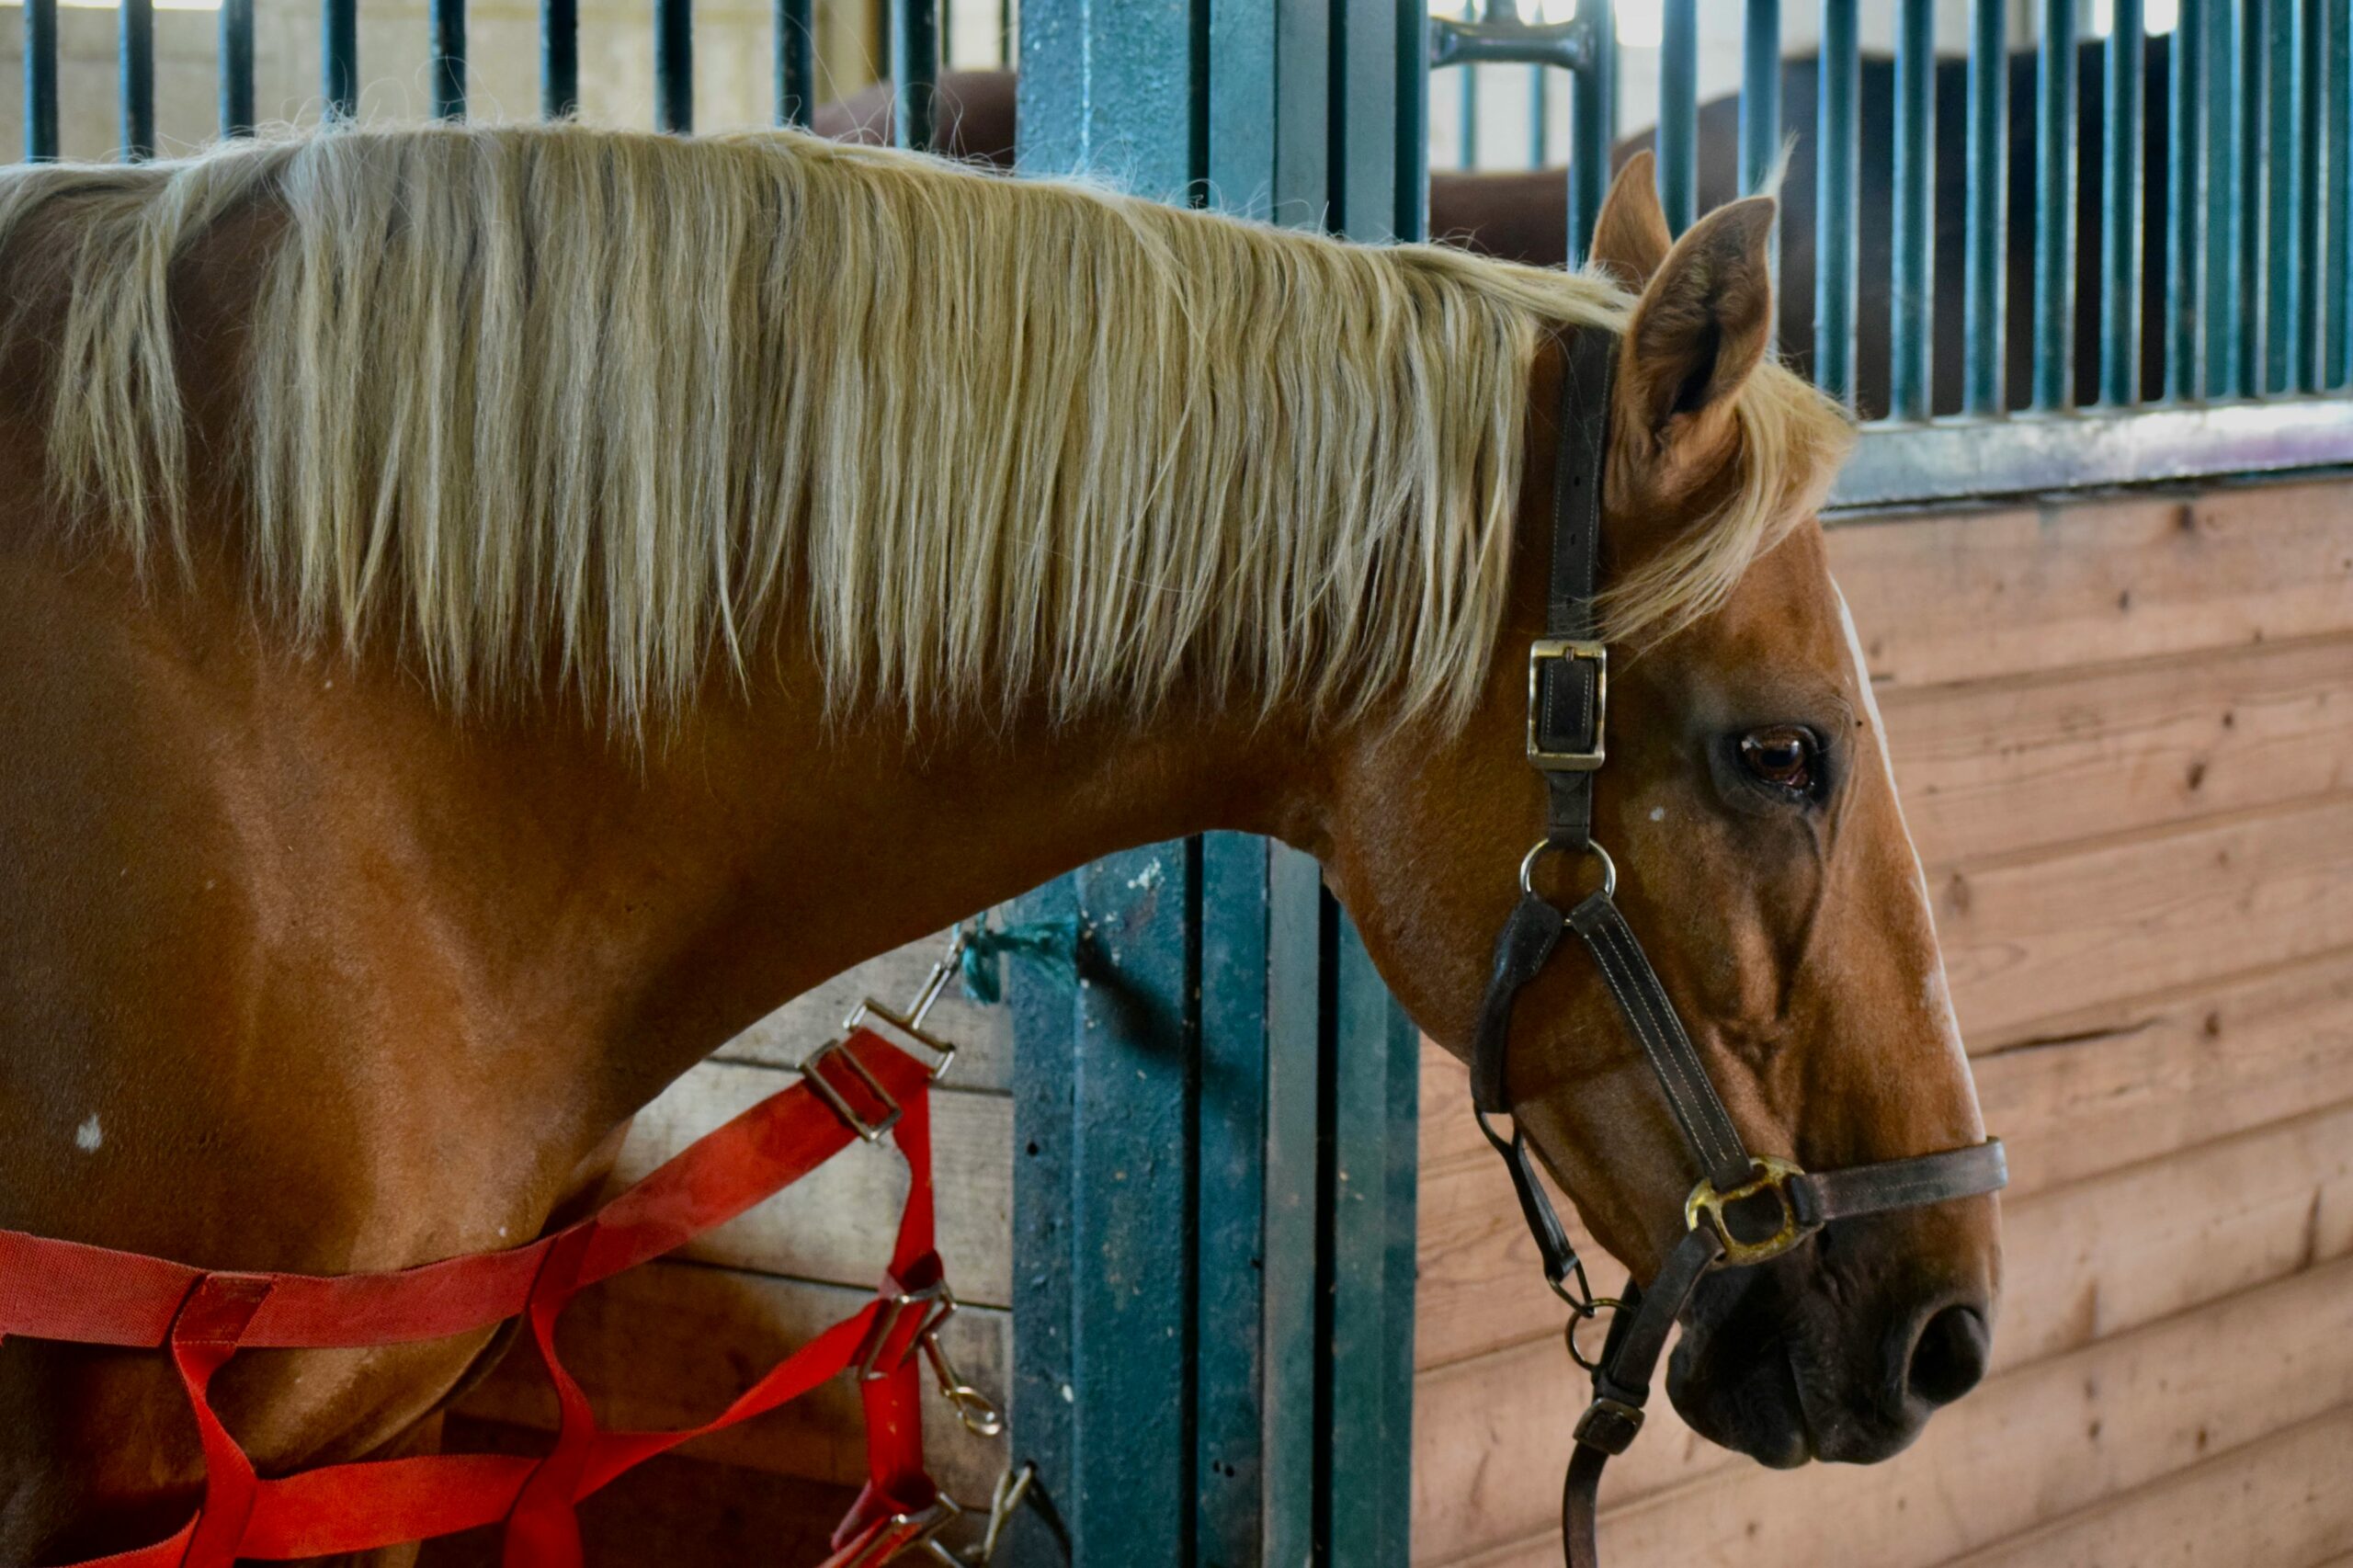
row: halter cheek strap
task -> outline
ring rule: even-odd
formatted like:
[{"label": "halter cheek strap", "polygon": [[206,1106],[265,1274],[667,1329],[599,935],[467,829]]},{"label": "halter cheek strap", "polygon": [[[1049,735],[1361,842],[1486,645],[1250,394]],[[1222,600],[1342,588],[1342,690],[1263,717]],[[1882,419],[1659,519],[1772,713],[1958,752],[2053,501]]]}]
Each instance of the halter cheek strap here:
[{"label": "halter cheek strap", "polygon": [[[1530,644],[1526,753],[1548,785],[1546,833],[1521,863],[1521,898],[1501,930],[1472,1050],[1472,1096],[1482,1131],[1505,1161],[1552,1287],[1572,1309],[1570,1350],[1594,1372],[1594,1400],[1580,1420],[1563,1497],[1563,1541],[1570,1568],[1596,1568],[1595,1517],[1601,1468],[1639,1433],[1654,1370],[1672,1328],[1711,1267],[1761,1263],[1800,1244],[1824,1225],[1854,1217],[1991,1193],[2007,1183],[2000,1142],[1823,1173],[1748,1153],[1656,972],[1614,900],[1617,869],[1591,834],[1593,790],[1604,760],[1608,650],[1600,640],[1597,608],[1603,480],[1617,341],[1604,331],[1580,330],[1568,347],[1560,414],[1546,635]],[[1511,1017],[1518,992],[1546,966],[1568,932],[1582,941],[1653,1072],[1700,1178],[1686,1200],[1686,1232],[1646,1290],[1630,1282],[1616,1301],[1594,1297],[1574,1248],[1537,1176],[1524,1134],[1497,1129],[1510,1110],[1506,1057]],[[1553,852],[1594,859],[1601,885],[1564,915],[1534,890],[1536,864]],[[1778,1221],[1768,1236],[1743,1236],[1725,1217],[1729,1207],[1770,1196],[1779,1201]],[[1577,1321],[1617,1307],[1598,1361],[1585,1362],[1574,1336]]]}]

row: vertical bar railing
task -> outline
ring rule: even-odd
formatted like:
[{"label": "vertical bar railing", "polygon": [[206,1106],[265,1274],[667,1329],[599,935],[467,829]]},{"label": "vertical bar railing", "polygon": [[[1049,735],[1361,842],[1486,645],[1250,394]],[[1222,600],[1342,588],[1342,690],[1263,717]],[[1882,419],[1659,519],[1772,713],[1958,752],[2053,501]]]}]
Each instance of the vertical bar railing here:
[{"label": "vertical bar railing", "polygon": [[2325,383],[2325,322],[2326,317],[2324,244],[2325,183],[2326,179],[2325,92],[2334,67],[2325,54],[2325,12],[2345,10],[2344,0],[2302,0],[2300,17],[2301,67],[2298,141],[2300,147],[2297,234],[2298,275],[2297,309],[2290,344],[2294,362],[2290,385],[2304,392],[2317,392]]},{"label": "vertical bar railing", "polygon": [[23,0],[23,74],[25,155],[28,161],[52,161],[60,156],[58,80],[59,45],[56,0]]},{"label": "vertical bar railing", "polygon": [[217,41],[219,62],[218,106],[219,129],[223,137],[233,138],[252,135],[257,124],[256,108],[254,0],[222,0],[219,17]]},{"label": "vertical bar railing", "polygon": [[1658,118],[1655,139],[1662,205],[1670,231],[1678,235],[1689,227],[1696,217],[1698,146],[1698,0],[1664,0],[1661,40]]},{"label": "vertical bar railing", "polygon": [[2075,243],[2076,92],[2075,0],[2042,0],[2038,66],[2034,335],[2032,406],[2044,413],[2066,409],[2073,400]]},{"label": "vertical bar railing", "polygon": [[322,0],[322,89],[325,117],[330,120],[348,121],[356,117],[358,103],[358,49],[357,0]]},{"label": "vertical bar railing", "polygon": [[[1779,0],[1746,0],[1743,43],[1743,71],[1739,102],[1739,188],[1745,196],[1762,192],[1779,166],[1782,156],[1780,70],[1781,16]],[[1768,268],[1778,289],[1781,246],[1779,224],[1768,238]]]},{"label": "vertical bar railing", "polygon": [[2203,252],[2200,231],[2205,199],[2205,84],[2210,0],[2180,0],[2176,26],[2168,43],[2168,83],[2165,386],[2167,398],[2178,403],[2200,398],[2205,389]]},{"label": "vertical bar railing", "polygon": [[1851,407],[1856,391],[1858,224],[1859,56],[1857,0],[1823,0],[1819,120],[1816,132],[1817,169],[1816,298],[1813,372],[1815,382],[1833,397]]},{"label": "vertical bar railing", "polygon": [[2239,103],[2243,0],[2202,0],[2207,7],[2207,133],[2203,162],[2207,179],[2204,313],[2206,339],[2205,392],[2210,398],[2234,395],[2240,388],[2243,339],[2240,324],[2243,302],[2243,155],[2244,119]]},{"label": "vertical bar railing", "polygon": [[2329,6],[2325,51],[2329,63],[2325,97],[2325,129],[2323,139],[2327,158],[2327,259],[2323,274],[2328,318],[2324,385],[2332,390],[2353,387],[2353,5]]},{"label": "vertical bar railing", "polygon": [[2293,350],[2302,321],[2303,280],[2299,252],[2304,151],[2300,135],[2302,64],[2301,42],[2302,7],[2298,0],[2269,0],[2265,28],[2266,79],[2263,99],[2268,122],[2263,139],[2265,260],[2262,308],[2263,366],[2260,391],[2276,393],[2290,391],[2294,383]]},{"label": "vertical bar railing", "polygon": [[1586,41],[1586,57],[1572,85],[1572,137],[1567,257],[1572,266],[1582,265],[1589,251],[1591,239],[1610,176],[1610,153],[1616,124],[1615,77],[1617,53],[1613,0],[1580,0],[1577,16]]},{"label": "vertical bar railing", "polygon": [[693,62],[690,0],[654,0],[654,83],[657,128],[669,133],[689,134],[693,127]]},{"label": "vertical bar railing", "polygon": [[893,87],[893,142],[899,147],[928,151],[934,143],[939,51],[938,0],[893,0],[891,12],[890,37],[891,69]]},{"label": "vertical bar railing", "polygon": [[572,118],[578,111],[578,0],[540,0],[540,111],[543,119],[559,119]]},{"label": "vertical bar railing", "polygon": [[135,163],[152,158],[155,150],[153,23],[153,0],[119,0],[118,25],[118,75],[120,140],[125,158]]},{"label": "vertical bar railing", "polygon": [[1897,17],[1893,267],[1890,333],[1891,345],[1890,414],[1898,420],[1927,420],[1931,411],[1931,347],[1933,339],[1935,44],[1933,0],[1900,0]]},{"label": "vertical bar railing", "polygon": [[2006,337],[2008,114],[2007,0],[1972,0],[1967,81],[1967,162],[1971,176],[1964,196],[1965,218],[1963,296],[1964,338],[1962,413],[1978,417],[1997,417],[2006,410]]},{"label": "vertical bar railing", "polygon": [[467,115],[467,32],[466,0],[432,0],[429,13],[428,73],[431,112],[436,119],[461,122]]},{"label": "vertical bar railing", "polygon": [[1478,67],[1474,64],[1459,71],[1458,128],[1459,166],[1465,170],[1475,170],[1479,165]]},{"label": "vertical bar railing", "polygon": [[2143,225],[2141,208],[2143,171],[2143,0],[2112,0],[2112,21],[2105,53],[2101,245],[2100,402],[2122,408],[2139,401]]},{"label": "vertical bar railing", "polygon": [[815,64],[813,0],[777,0],[774,9],[776,120],[779,124],[806,127],[815,106]]},{"label": "vertical bar railing", "polygon": [[1549,69],[1538,64],[1529,68],[1529,167],[1543,168],[1549,158],[1550,129]]},{"label": "vertical bar railing", "polygon": [[2267,231],[2264,216],[2266,161],[2264,154],[2267,49],[2263,48],[2266,0],[2232,0],[2236,20],[2232,56],[2237,73],[2235,102],[2239,120],[2234,150],[2237,160],[2237,205],[2231,230],[2238,244],[2235,296],[2232,305],[2236,375],[2233,392],[2243,398],[2259,395],[2263,379],[2263,328]]}]

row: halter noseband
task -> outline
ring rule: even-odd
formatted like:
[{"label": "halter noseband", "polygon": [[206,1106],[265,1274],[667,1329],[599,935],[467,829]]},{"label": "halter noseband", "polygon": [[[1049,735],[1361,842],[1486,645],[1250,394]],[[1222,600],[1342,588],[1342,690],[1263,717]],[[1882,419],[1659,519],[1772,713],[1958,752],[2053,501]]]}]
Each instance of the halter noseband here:
[{"label": "halter noseband", "polygon": [[[1586,328],[1569,345],[1562,392],[1546,635],[1530,644],[1527,756],[1548,782],[1547,832],[1521,863],[1521,899],[1501,930],[1471,1055],[1472,1099],[1482,1131],[1504,1158],[1552,1289],[1571,1306],[1570,1351],[1594,1372],[1594,1399],[1579,1422],[1563,1494],[1563,1537],[1569,1568],[1597,1568],[1596,1506],[1601,1469],[1638,1434],[1655,1367],[1671,1328],[1710,1267],[1754,1265],[1781,1255],[1834,1221],[1992,1193],[2007,1184],[2001,1142],[1813,1174],[1786,1160],[1750,1155],[1640,943],[1614,902],[1617,869],[1591,834],[1593,783],[1605,759],[1608,648],[1599,639],[1596,605],[1603,476],[1617,343],[1605,330]],[[1686,1200],[1687,1231],[1646,1290],[1630,1281],[1620,1300],[1595,1298],[1563,1226],[1535,1176],[1524,1134],[1498,1132],[1494,1119],[1510,1112],[1506,1056],[1515,997],[1547,963],[1566,930],[1582,938],[1660,1084],[1676,1123],[1702,1176]],[[1534,890],[1534,868],[1550,852],[1593,858],[1602,884],[1564,915]],[[1780,1206],[1773,1233],[1755,1242],[1736,1236],[1726,1208],[1770,1195]],[[1576,1348],[1575,1325],[1605,1305],[1617,1307],[1598,1361],[1587,1362]]]}]

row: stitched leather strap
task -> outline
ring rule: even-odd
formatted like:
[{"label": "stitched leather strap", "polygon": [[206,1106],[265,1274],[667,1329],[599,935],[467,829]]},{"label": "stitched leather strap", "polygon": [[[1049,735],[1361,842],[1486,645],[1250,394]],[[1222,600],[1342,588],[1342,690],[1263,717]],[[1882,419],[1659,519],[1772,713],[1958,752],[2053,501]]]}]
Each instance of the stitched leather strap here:
[{"label": "stitched leather strap", "polygon": [[[1597,636],[1597,600],[1609,399],[1614,378],[1616,337],[1599,327],[1577,331],[1565,354],[1556,457],[1547,628],[1552,638],[1590,640]],[[1546,750],[1598,750],[1602,667],[1592,661],[1572,660],[1547,663],[1536,695],[1538,738]],[[1547,839],[1563,848],[1580,849],[1590,842],[1593,773],[1562,768],[1547,772]]]}]

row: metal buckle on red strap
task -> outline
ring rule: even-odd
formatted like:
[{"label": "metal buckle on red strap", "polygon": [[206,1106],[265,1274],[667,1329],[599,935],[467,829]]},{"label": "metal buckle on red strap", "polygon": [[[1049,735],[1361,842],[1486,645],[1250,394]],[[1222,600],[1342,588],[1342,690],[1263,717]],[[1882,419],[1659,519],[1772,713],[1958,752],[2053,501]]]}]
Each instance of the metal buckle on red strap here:
[{"label": "metal buckle on red strap", "polygon": [[897,1335],[902,1319],[906,1312],[918,1309],[926,1314],[909,1343],[909,1354],[919,1350],[929,1365],[941,1395],[952,1405],[965,1429],[979,1437],[993,1437],[1004,1431],[1003,1416],[987,1396],[965,1380],[940,1339],[940,1331],[961,1306],[944,1279],[918,1291],[892,1293],[881,1298],[881,1307],[855,1366],[861,1381],[889,1375],[896,1365],[877,1368],[886,1346]]},{"label": "metal buckle on red strap", "polygon": [[949,1568],[966,1568],[965,1562],[937,1539],[964,1516],[964,1507],[941,1492],[926,1509],[897,1513],[877,1520],[865,1538],[847,1556],[835,1560],[831,1568],[879,1568],[920,1549]]},{"label": "metal buckle on red strap", "polygon": [[872,1028],[878,1019],[904,1040],[938,1058],[929,1074],[934,1083],[943,1079],[953,1066],[958,1051],[955,1043],[926,1031],[923,1026],[929,1013],[958,970],[970,938],[961,924],[953,932],[946,953],[933,965],[910,1005],[904,1012],[890,1007],[870,995],[859,1003],[845,1019],[843,1029],[853,1032],[863,1028]]},{"label": "metal buckle on red strap", "polygon": [[[849,1038],[829,1040],[804,1057],[799,1069],[807,1083],[852,1129],[861,1140],[874,1144],[896,1126],[903,1114],[903,1108],[850,1046]],[[881,1109],[879,1117],[869,1118],[854,1106],[845,1090],[827,1079],[824,1064],[836,1058],[847,1063],[849,1072]]]}]

